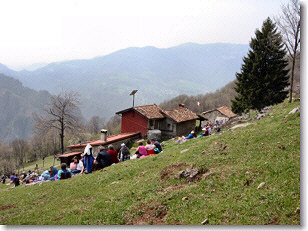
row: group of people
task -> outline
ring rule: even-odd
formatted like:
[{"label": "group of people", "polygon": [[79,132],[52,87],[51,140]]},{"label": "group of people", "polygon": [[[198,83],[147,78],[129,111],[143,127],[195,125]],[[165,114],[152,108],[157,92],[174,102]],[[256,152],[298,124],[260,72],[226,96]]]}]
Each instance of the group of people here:
[{"label": "group of people", "polygon": [[211,122],[208,121],[204,126],[202,129],[202,131],[197,137],[197,133],[196,131],[192,131],[186,136],[182,136],[178,137],[176,141],[179,143],[182,143],[189,139],[196,138],[200,138],[204,136],[211,136],[213,131],[220,132],[221,130],[219,126],[220,125],[219,121],[216,121],[215,125],[213,126]]},{"label": "group of people", "polygon": [[[130,151],[128,147],[122,142],[119,152],[116,151],[113,145],[109,145],[107,150],[103,145],[98,147],[99,151],[95,159],[93,153],[93,148],[89,143],[85,148],[84,153],[80,159],[76,156],[73,157],[72,161],[68,167],[66,163],[62,163],[59,170],[52,165],[49,170],[44,171],[42,174],[38,174],[34,171],[29,170],[28,175],[24,172],[19,177],[17,174],[13,174],[10,178],[10,184],[14,184],[16,188],[20,183],[33,184],[44,181],[48,181],[68,179],[77,174],[90,173],[94,170],[99,170],[117,163],[125,161],[130,159]],[[144,158],[144,157],[162,152],[162,148],[159,142],[155,140],[147,140],[146,146],[144,146],[142,141],[138,142],[139,146],[136,151],[137,158]],[[7,176],[3,174],[2,181],[4,185],[7,177]]]},{"label": "group of people", "polygon": [[153,139],[151,140],[148,139],[146,142],[146,146],[145,147],[142,141],[139,141],[138,145],[139,145],[135,152],[136,158],[144,158],[151,155],[157,154],[161,152],[162,152],[162,148],[159,142]]},{"label": "group of people", "polygon": [[[51,166],[49,170],[44,171],[42,174],[38,174],[37,172],[29,170],[26,174],[26,171],[19,175],[15,173],[13,174],[9,177],[10,181],[9,185],[10,184],[14,184],[15,186],[16,187],[20,185],[22,183],[28,184],[32,184],[43,181],[52,180],[57,180],[58,178],[58,171],[55,167]],[[5,175],[3,175],[2,178],[2,183],[5,184],[8,177]]]},{"label": "group of people", "polygon": [[[86,147],[84,151],[83,157],[79,162],[81,167],[81,171],[77,170],[80,171],[77,173],[90,173],[94,170],[97,170],[102,169],[111,165],[114,164],[130,159],[130,152],[126,145],[123,142],[120,149],[118,154],[113,145],[109,145],[107,150],[103,145],[98,147],[99,151],[96,157],[97,158],[94,158],[93,153],[93,149],[91,145],[89,143]],[[75,167],[76,165],[72,166],[71,165],[71,169]],[[77,164],[77,159],[76,162]]]}]

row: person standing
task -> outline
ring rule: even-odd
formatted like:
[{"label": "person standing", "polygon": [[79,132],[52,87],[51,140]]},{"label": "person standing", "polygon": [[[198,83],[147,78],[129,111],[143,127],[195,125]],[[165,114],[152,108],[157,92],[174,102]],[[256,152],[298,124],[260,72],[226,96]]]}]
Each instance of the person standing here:
[{"label": "person standing", "polygon": [[18,176],[17,175],[16,173],[15,176],[15,177],[13,182],[15,186],[16,187],[20,185],[20,180]]},{"label": "person standing", "polygon": [[86,170],[85,173],[90,173],[92,172],[93,162],[94,162],[93,151],[92,146],[89,144],[88,143],[84,151],[84,166]]}]

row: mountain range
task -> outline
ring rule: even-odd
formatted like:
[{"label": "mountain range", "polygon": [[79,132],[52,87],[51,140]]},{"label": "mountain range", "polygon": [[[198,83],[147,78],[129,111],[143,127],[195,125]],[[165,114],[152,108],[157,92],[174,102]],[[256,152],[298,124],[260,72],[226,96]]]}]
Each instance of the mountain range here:
[{"label": "mountain range", "polygon": [[39,114],[43,108],[49,101],[51,95],[46,91],[36,91],[29,88],[23,86],[21,82],[11,77],[0,74],[0,129],[0,141],[4,141],[8,142],[14,139],[25,139],[29,138],[33,133],[32,128],[34,124],[34,120],[33,115],[35,113]]},{"label": "mountain range", "polygon": [[81,108],[83,116],[88,119],[95,115],[109,119],[115,112],[132,106],[132,98],[128,95],[133,89],[138,89],[135,99],[135,105],[149,104],[154,103],[158,104],[163,101],[181,94],[194,95],[210,92],[222,87],[229,82],[235,79],[235,73],[239,71],[243,57],[247,54],[249,46],[244,44],[226,44],[222,43],[212,44],[205,44],[188,43],[168,48],[144,47],[140,48],[136,47],[127,48],[104,56],[96,57],[92,59],[74,60],[52,63],[33,71],[14,71],[0,64],[0,73],[16,78],[25,86],[37,90],[46,90],[52,94],[56,94],[64,90],[79,92],[81,99]]}]

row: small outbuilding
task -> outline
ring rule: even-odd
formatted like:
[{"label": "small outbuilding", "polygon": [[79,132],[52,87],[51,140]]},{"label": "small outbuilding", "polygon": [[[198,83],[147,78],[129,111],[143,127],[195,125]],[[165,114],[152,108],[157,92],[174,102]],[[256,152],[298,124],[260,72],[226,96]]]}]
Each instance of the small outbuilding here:
[{"label": "small outbuilding", "polygon": [[237,115],[230,110],[227,106],[223,106],[221,107],[201,113],[201,115],[205,120],[210,122],[213,124],[217,122],[218,120],[219,124],[222,124],[236,117]]},{"label": "small outbuilding", "polygon": [[58,155],[57,158],[59,158],[61,163],[62,165],[62,163],[66,163],[66,164],[69,169],[70,163],[71,163],[73,158],[76,156],[77,156],[79,160],[81,157],[82,152],[70,152],[72,153],[67,153]]}]

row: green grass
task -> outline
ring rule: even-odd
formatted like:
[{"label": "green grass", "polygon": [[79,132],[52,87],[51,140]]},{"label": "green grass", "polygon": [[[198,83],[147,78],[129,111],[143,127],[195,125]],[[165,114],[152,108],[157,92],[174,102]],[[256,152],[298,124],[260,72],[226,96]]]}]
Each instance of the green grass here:
[{"label": "green grass", "polygon": [[[163,153],[147,158],[127,161],[87,175],[80,175],[68,180],[45,183],[26,187],[22,186],[16,188],[0,187],[0,223],[5,225],[30,224],[41,225],[45,224],[54,225],[90,224],[94,225],[111,224],[199,224],[207,218],[210,224],[300,224],[300,214],[295,212],[296,208],[300,206],[300,113],[283,118],[286,114],[300,103],[284,103],[274,106],[269,116],[263,118],[259,121],[252,121],[250,126],[226,131],[221,135],[216,134],[209,137],[189,140],[183,144],[179,144],[171,140],[167,142]],[[188,166],[205,173],[198,181],[191,182],[177,177],[180,170],[185,170]],[[261,182],[266,182],[262,188],[256,189]]]},{"label": "green grass", "polygon": [[[45,158],[44,163],[44,168],[43,165],[43,160],[41,159],[38,160],[27,164],[26,163],[24,169],[22,168],[20,168],[20,172],[26,171],[27,172],[29,170],[33,171],[35,169],[36,165],[37,164],[38,164],[39,172],[44,172],[42,171],[49,169],[51,165],[52,167],[54,164],[54,157],[53,155]],[[55,162],[55,167],[59,168],[61,163],[60,164],[60,160],[56,159]]]}]

